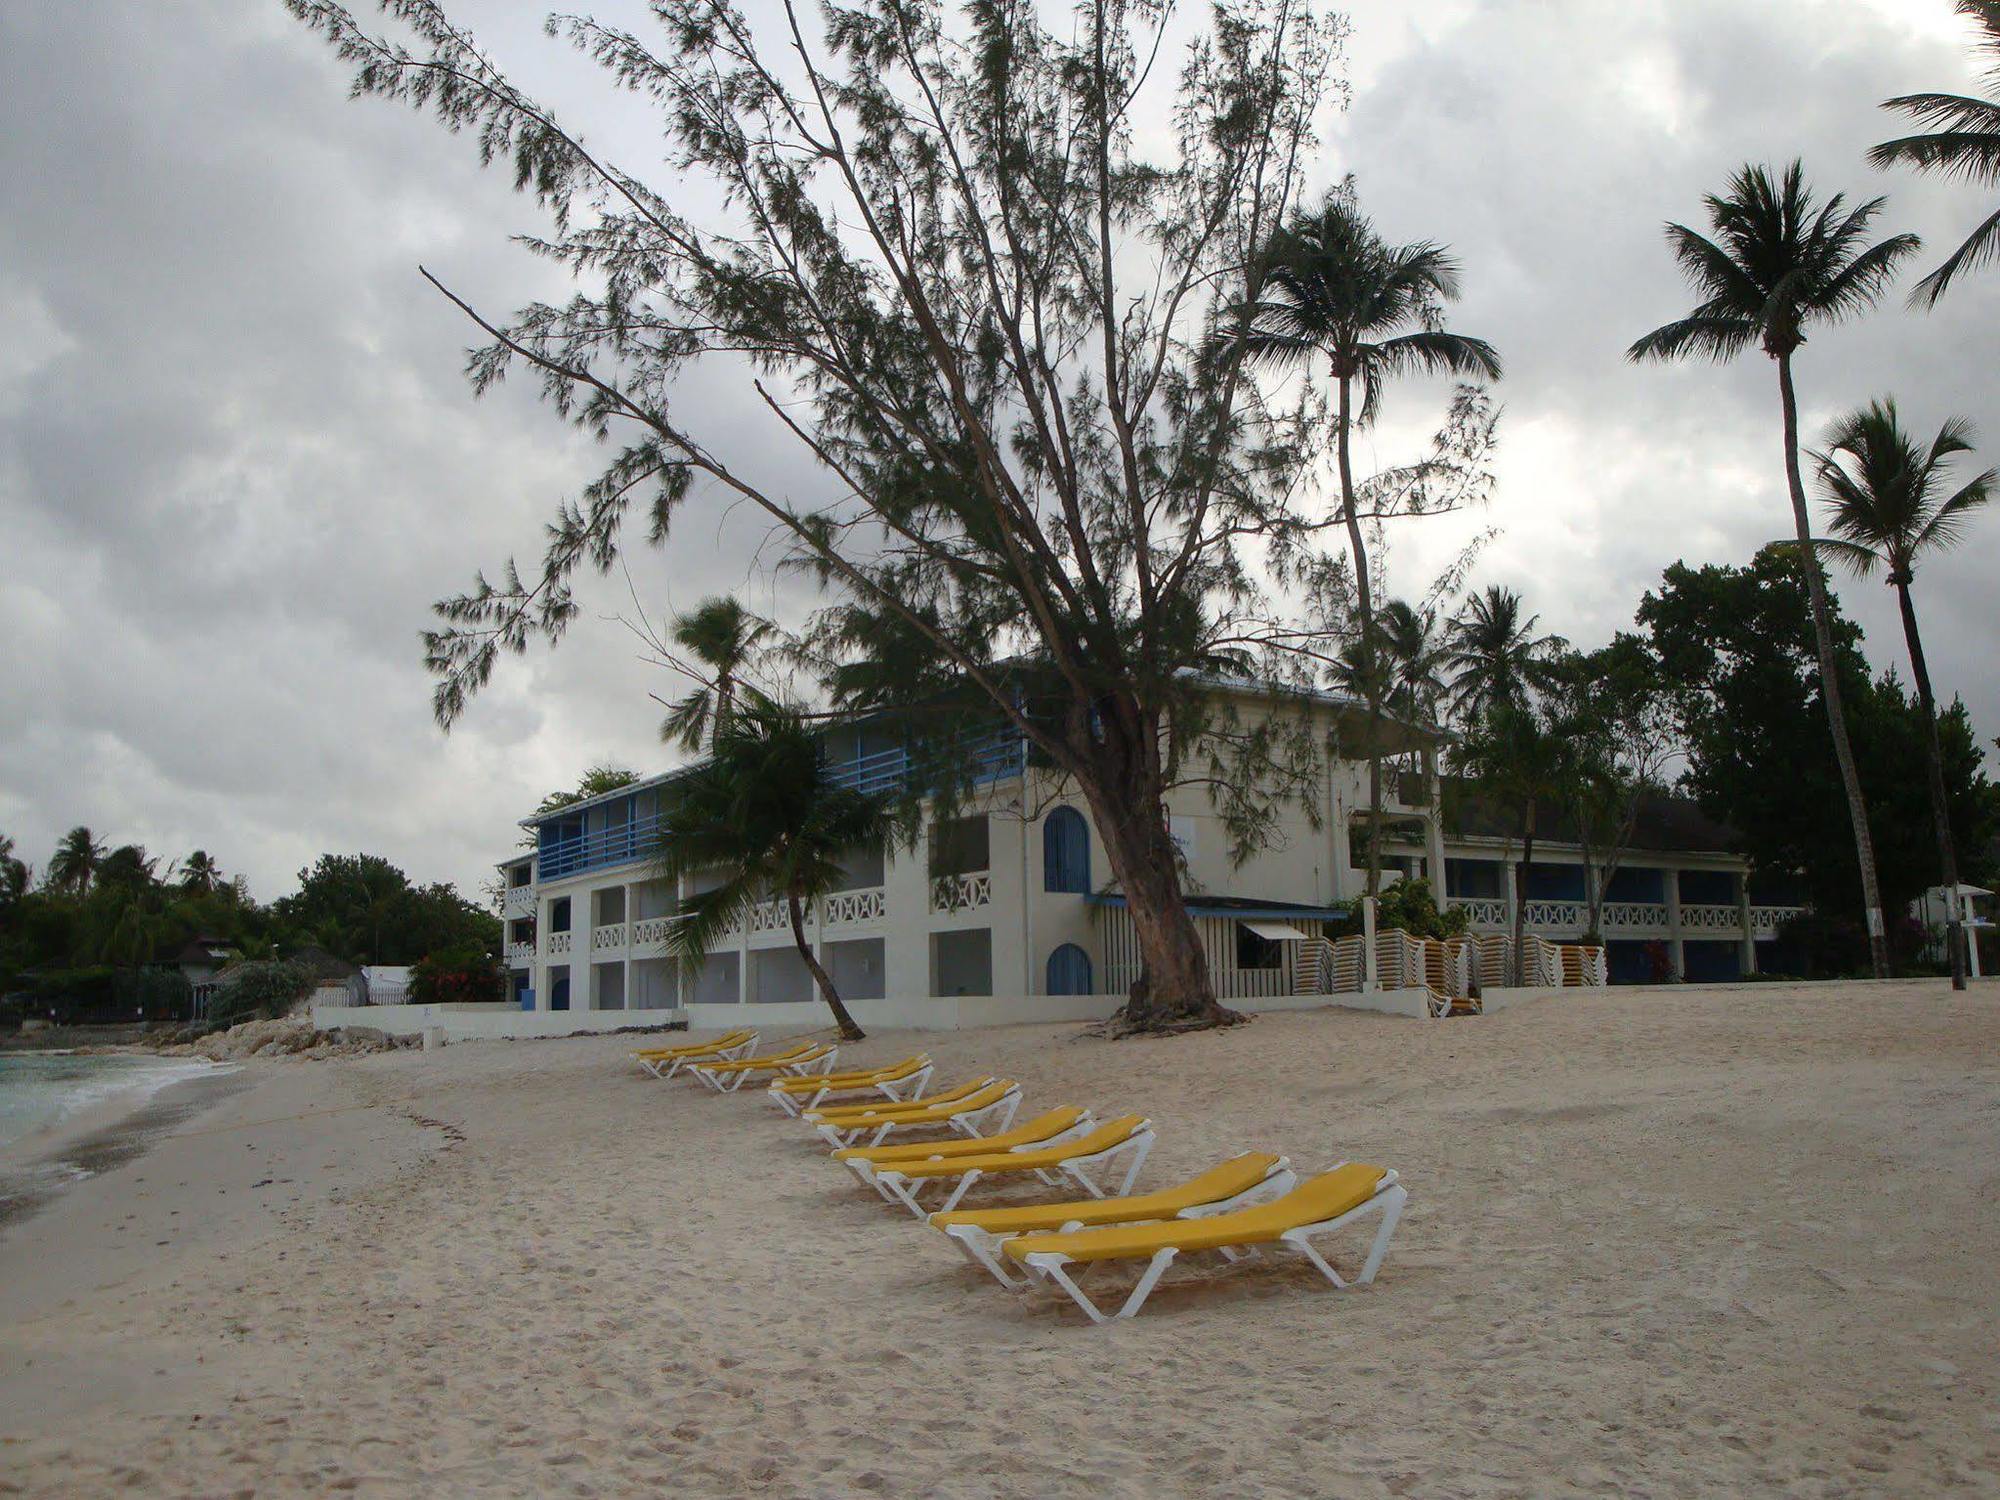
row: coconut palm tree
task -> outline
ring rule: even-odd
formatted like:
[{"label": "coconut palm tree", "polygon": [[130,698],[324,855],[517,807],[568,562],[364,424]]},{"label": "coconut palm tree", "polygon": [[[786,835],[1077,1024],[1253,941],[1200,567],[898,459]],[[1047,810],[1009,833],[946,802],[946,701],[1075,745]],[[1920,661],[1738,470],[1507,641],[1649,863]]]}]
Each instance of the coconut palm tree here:
[{"label": "coconut palm tree", "polygon": [[708,760],[674,783],[675,800],[662,817],[659,870],[667,880],[722,872],[720,885],[684,898],[668,940],[669,950],[685,962],[701,963],[715,943],[763,900],[783,900],[797,950],[828,1006],[844,1041],[864,1038],[805,936],[805,908],[841,887],[843,861],[859,849],[880,848],[893,830],[887,804],[834,782],[820,741],[799,711],[754,696],[716,724]]},{"label": "coconut palm tree", "polygon": [[[1870,150],[1869,163],[1879,168],[1902,165],[1991,187],[2000,185],[2000,0],[1958,0],[1956,11],[1972,20],[1982,33],[1975,46],[1992,57],[1994,64],[1986,76],[1988,99],[1948,93],[1920,93],[1888,99],[1881,107],[1909,116],[1916,124],[1931,128],[1922,133],[1884,142]],[[1920,282],[1911,297],[1914,305],[1933,307],[1960,272],[2000,259],[2000,209],[1995,209],[1943,263]]]},{"label": "coconut palm tree", "polygon": [[1528,690],[1544,684],[1551,659],[1567,645],[1561,637],[1535,635],[1540,615],[1525,615],[1519,592],[1491,584],[1483,591],[1470,595],[1450,623],[1439,659],[1441,668],[1450,676],[1452,710],[1462,725],[1475,726],[1500,704],[1524,704]]},{"label": "coconut palm tree", "polygon": [[198,849],[189,854],[179,867],[179,887],[188,894],[205,895],[214,892],[223,882],[222,873],[213,858],[206,851]]},{"label": "coconut palm tree", "polygon": [[1468,731],[1460,753],[1465,770],[1478,780],[1481,790],[1514,810],[1522,852],[1515,879],[1512,924],[1512,979],[1516,987],[1525,983],[1525,910],[1541,806],[1559,797],[1566,771],[1564,746],[1558,728],[1523,696],[1494,699]]},{"label": "coconut palm tree", "polygon": [[1921,247],[1917,236],[1903,233],[1870,244],[1871,226],[1886,203],[1880,196],[1850,208],[1839,193],[1821,203],[1804,180],[1802,164],[1795,160],[1775,178],[1769,168],[1748,164],[1733,176],[1725,193],[1704,200],[1714,239],[1674,222],[1666,226],[1667,241],[1687,280],[1702,299],[1689,315],[1646,334],[1627,351],[1633,361],[1703,357],[1723,362],[1756,345],[1776,364],[1783,423],[1784,463],[1797,540],[1803,550],[1825,707],[1848,805],[1860,869],[1874,973],[1886,978],[1889,971],[1886,928],[1866,807],[1851,749],[1837,675],[1824,579],[1811,547],[1811,528],[1799,459],[1797,404],[1791,359],[1813,328],[1859,314],[1877,303],[1901,264]]},{"label": "coconut palm tree", "polygon": [[46,878],[48,885],[54,890],[79,897],[87,892],[105,855],[105,845],[95,839],[87,826],[79,825],[68,832],[59,843],[49,863]]},{"label": "coconut palm tree", "polygon": [[1378,615],[1378,632],[1390,675],[1389,704],[1422,723],[1433,722],[1447,690],[1443,675],[1444,644],[1434,609],[1419,609],[1402,600],[1390,600]]},{"label": "coconut palm tree", "polygon": [[[1443,306],[1460,295],[1459,267],[1445,247],[1429,242],[1394,247],[1382,238],[1347,193],[1335,191],[1316,212],[1298,216],[1267,248],[1263,295],[1247,309],[1242,344],[1253,358],[1284,365],[1304,365],[1324,355],[1336,385],[1335,438],[1342,511],[1353,559],[1359,629],[1358,682],[1368,690],[1383,678],[1371,665],[1379,650],[1370,572],[1351,461],[1352,434],[1374,420],[1386,380],[1412,372],[1500,378],[1501,360],[1489,343],[1442,328]],[[1368,714],[1371,817],[1367,894],[1376,895],[1380,880],[1381,768],[1380,697],[1365,699]]]},{"label": "coconut palm tree", "polygon": [[1947,471],[1953,458],[1971,452],[1971,426],[1960,418],[1948,420],[1926,447],[1902,429],[1894,400],[1883,400],[1843,417],[1828,433],[1824,450],[1813,455],[1833,537],[1817,540],[1817,550],[1842,562],[1858,577],[1868,577],[1880,566],[1897,596],[1912,669],[1925,718],[1928,776],[1944,886],[1955,894],[1949,906],[1948,933],[1954,988],[1965,989],[1965,953],[1957,898],[1958,868],[1951,831],[1935,705],[1911,593],[1917,558],[1949,549],[1959,541],[1964,518],[1993,498],[2000,470],[1989,469],[1946,495]]},{"label": "coconut palm tree", "polygon": [[742,672],[757,649],[776,631],[773,623],[752,613],[733,597],[718,596],[704,600],[692,610],[676,617],[669,635],[674,644],[687,652],[707,677],[701,686],[673,704],[661,726],[661,739],[693,751],[722,731],[732,713]]}]

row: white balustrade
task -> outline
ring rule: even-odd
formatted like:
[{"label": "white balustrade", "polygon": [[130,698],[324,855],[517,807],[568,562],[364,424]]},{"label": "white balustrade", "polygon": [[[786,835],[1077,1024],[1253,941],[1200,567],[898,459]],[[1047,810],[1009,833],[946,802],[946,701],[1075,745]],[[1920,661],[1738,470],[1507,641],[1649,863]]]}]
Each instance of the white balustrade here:
[{"label": "white balustrade", "polygon": [[591,946],[593,950],[620,949],[626,945],[626,923],[596,926],[592,931]]},{"label": "white balustrade", "polygon": [[789,929],[790,923],[788,903],[782,900],[772,900],[752,907],[750,911],[750,932],[759,933]]},{"label": "white balustrade", "polygon": [[638,920],[631,925],[631,939],[633,947],[650,946],[665,943],[674,919],[669,915]]},{"label": "white balustrade", "polygon": [[572,940],[572,934],[567,931],[551,933],[548,939],[548,951],[551,956],[567,955],[571,952]]},{"label": "white balustrade", "polygon": [[1668,907],[1659,903],[1627,902],[1607,902],[1600,907],[1600,927],[1654,932],[1668,931]]},{"label": "white balustrade", "polygon": [[1737,933],[1740,929],[1740,911],[1733,905],[1683,905],[1680,910],[1682,928],[1687,931]]},{"label": "white balustrade", "polygon": [[822,907],[822,922],[828,926],[858,922],[883,920],[886,916],[886,892],[882,887],[838,892],[825,898]]},{"label": "white balustrade", "polygon": [[518,942],[508,944],[506,948],[506,959],[509,967],[526,967],[532,964],[535,950],[533,943]]},{"label": "white balustrade", "polygon": [[1528,927],[1535,928],[1582,929],[1587,919],[1587,908],[1584,902],[1552,900],[1530,900],[1525,903],[1525,922]]},{"label": "white balustrade", "polygon": [[1479,926],[1505,927],[1511,922],[1508,904],[1503,898],[1452,896],[1447,898],[1447,907],[1465,910],[1470,925]]},{"label": "white balustrade", "polygon": [[1751,908],[1751,926],[1754,933],[1775,933],[1787,922],[1803,913],[1804,908],[1797,906],[1757,906]]},{"label": "white balustrade", "polygon": [[502,914],[505,918],[528,917],[536,914],[536,889],[533,885],[509,887],[505,890],[502,903]]},{"label": "white balustrade", "polygon": [[933,912],[953,913],[988,906],[991,901],[991,876],[986,872],[933,877],[931,884],[931,908]]}]

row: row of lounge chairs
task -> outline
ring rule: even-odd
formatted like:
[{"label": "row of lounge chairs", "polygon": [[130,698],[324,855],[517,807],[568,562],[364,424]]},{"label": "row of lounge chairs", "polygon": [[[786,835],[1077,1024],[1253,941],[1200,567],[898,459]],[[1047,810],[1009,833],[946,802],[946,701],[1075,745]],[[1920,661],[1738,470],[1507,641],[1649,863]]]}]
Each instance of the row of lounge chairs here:
[{"label": "row of lounge chairs", "polygon": [[[719,1092],[735,1092],[753,1076],[766,1079],[766,1097],[782,1112],[812,1127],[856,1180],[939,1231],[961,1254],[1013,1291],[1042,1281],[1066,1293],[1097,1325],[1134,1316],[1178,1257],[1213,1251],[1232,1264],[1268,1249],[1296,1250],[1337,1288],[1370,1283],[1380,1267],[1408,1196],[1395,1172],[1351,1161],[1302,1179],[1284,1156],[1248,1151],[1170,1188],[1134,1196],[1133,1188],[1155,1138],[1152,1123],[1136,1113],[1099,1120],[1088,1109],[1062,1106],[1015,1125],[1022,1089],[1015,1080],[980,1075],[925,1098],[934,1069],[927,1053],[873,1068],[835,1072],[836,1046],[802,1041],[760,1059],[757,1032],[744,1028],[708,1042],[639,1050],[634,1057],[656,1078],[685,1074]],[[960,1206],[976,1184],[1031,1179],[1052,1187],[1074,1187],[1086,1197],[978,1209]],[[1144,1262],[1139,1276],[1116,1310],[1108,1313],[1079,1284],[1083,1275],[1110,1261]],[[1378,1222],[1361,1270],[1350,1280],[1342,1277],[1317,1244],[1373,1216]],[[944,1194],[935,1210],[921,1200],[935,1187]]]}]

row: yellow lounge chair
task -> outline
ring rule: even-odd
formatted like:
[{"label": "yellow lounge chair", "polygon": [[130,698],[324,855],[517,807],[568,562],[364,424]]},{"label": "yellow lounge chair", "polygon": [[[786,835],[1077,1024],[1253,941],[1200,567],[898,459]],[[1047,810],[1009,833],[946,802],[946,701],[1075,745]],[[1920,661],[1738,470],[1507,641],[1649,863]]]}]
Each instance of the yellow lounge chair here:
[{"label": "yellow lounge chair", "polygon": [[[1264,1245],[1282,1245],[1299,1251],[1339,1289],[1349,1286],[1311,1241],[1336,1232],[1368,1214],[1379,1213],[1382,1219],[1361,1271],[1352,1284],[1369,1284],[1377,1273],[1408,1195],[1392,1171],[1352,1162],[1304,1182],[1283,1197],[1259,1206],[1207,1217],[1029,1235],[1005,1241],[1001,1251],[1014,1262],[1060,1286],[1097,1324],[1134,1316],[1177,1255],[1215,1249],[1234,1261]],[[1123,1259],[1145,1259],[1146,1269],[1118,1312],[1108,1316],[1078,1288],[1067,1267]]]},{"label": "yellow lounge chair", "polygon": [[1021,1100],[1020,1084],[1012,1080],[993,1079],[977,1090],[952,1101],[886,1107],[856,1116],[832,1119],[814,1118],[813,1123],[823,1138],[836,1148],[857,1144],[866,1135],[868,1145],[877,1145],[894,1130],[943,1127],[972,1136],[985,1135],[991,1129],[1005,1130],[1011,1123]]},{"label": "yellow lounge chair", "polygon": [[950,1088],[933,1093],[920,1101],[910,1101],[900,1104],[877,1100],[824,1104],[802,1111],[802,1117],[810,1123],[831,1122],[846,1123],[861,1119],[909,1112],[957,1101],[985,1087],[994,1081],[993,1075],[978,1075]]},{"label": "yellow lounge chair", "polygon": [[929,1182],[956,1177],[957,1183],[939,1211],[950,1213],[974,1184],[987,1177],[1031,1173],[1050,1185],[1070,1177],[1095,1199],[1106,1195],[1087,1171],[1129,1151],[1132,1159],[1118,1194],[1128,1194],[1155,1137],[1149,1121],[1140,1115],[1127,1115],[1099,1124],[1086,1134],[1040,1147],[983,1155],[965,1155],[933,1160],[896,1163],[876,1168],[874,1181],[887,1197],[902,1203],[921,1221],[931,1214],[917,1199]]},{"label": "yellow lounge chair", "polygon": [[801,1074],[812,1068],[830,1066],[837,1056],[838,1043],[802,1043],[783,1053],[725,1061],[694,1063],[692,1070],[695,1077],[720,1092],[736,1092],[752,1074]]},{"label": "yellow lounge chair", "polygon": [[1046,1147],[1094,1129],[1096,1122],[1087,1110],[1067,1105],[1047,1112],[1031,1121],[990,1136],[950,1138],[925,1142],[846,1148],[831,1153],[863,1183],[875,1188],[884,1198],[890,1196],[874,1182],[878,1170],[905,1162],[994,1154],[998,1152]]},{"label": "yellow lounge chair", "polygon": [[649,1074],[657,1078],[670,1078],[683,1067],[699,1060],[728,1060],[754,1055],[760,1034],[751,1028],[740,1028],[706,1042],[636,1049],[631,1053]]},{"label": "yellow lounge chair", "polygon": [[794,1115],[816,1106],[830,1094],[872,1091],[895,1104],[919,1100],[934,1068],[928,1054],[917,1054],[894,1064],[868,1070],[775,1078],[768,1084],[767,1095],[787,1114]]},{"label": "yellow lounge chair", "polygon": [[1252,1206],[1289,1192],[1297,1180],[1284,1156],[1268,1153],[1243,1153],[1181,1184],[1146,1195],[934,1213],[929,1223],[944,1233],[964,1255],[1011,1289],[1025,1285],[1006,1270],[996,1255],[1005,1240],[1039,1232],[1067,1232],[1082,1228],[1212,1215]]}]

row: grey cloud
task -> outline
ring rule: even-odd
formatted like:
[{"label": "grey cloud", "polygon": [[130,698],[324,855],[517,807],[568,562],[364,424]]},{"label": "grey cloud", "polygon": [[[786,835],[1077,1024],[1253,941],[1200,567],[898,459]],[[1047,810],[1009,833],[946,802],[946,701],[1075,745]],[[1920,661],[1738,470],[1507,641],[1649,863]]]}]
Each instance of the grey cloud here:
[{"label": "grey cloud", "polygon": [[[561,649],[507,661],[449,739],[432,726],[416,639],[432,601],[512,553],[533,559],[552,503],[585,482],[600,454],[538,406],[526,381],[474,403],[458,372],[469,329],[415,274],[420,259],[480,303],[505,309],[563,286],[506,241],[534,212],[430,122],[376,102],[348,103],[340,66],[272,2],[106,7],[0,3],[0,396],[0,823],[37,862],[71,821],[176,854],[200,842],[270,897],[321,848],[379,849],[421,877],[475,885],[512,843],[515,817],[593,760],[662,764],[648,692],[675,692],[614,616],[634,609],[623,575],[588,582],[582,617]],[[1394,577],[1412,587],[1481,523],[1504,527],[1480,574],[1524,587],[1549,627],[1588,642],[1619,628],[1668,560],[1735,560],[1785,527],[1769,368],[1631,369],[1622,348],[1685,302],[1658,235],[1742,159],[1803,154],[1823,185],[1892,195],[1891,219],[1943,246],[1974,219],[1978,194],[1867,171],[1860,152],[1887,128],[1876,99],[1966,76],[1952,33],[1856,3],[1357,3],[1355,106],[1329,130],[1322,177],[1356,171],[1364,200],[1392,235],[1450,240],[1467,264],[1459,326],[1495,339],[1510,361],[1500,487],[1490,513],[1398,530]],[[1895,309],[1815,342],[1800,365],[1809,429],[1866,395],[1894,389],[1917,421],[1963,410],[2000,441],[1990,368],[2000,277],[1984,278],[1929,320]],[[795,617],[811,604],[801,585],[752,568],[766,528],[743,507],[692,506],[664,553],[634,552],[630,588],[654,619],[714,588],[747,587],[760,606]],[[538,14],[499,0],[457,6],[524,81],[622,157],[654,172],[657,140],[642,109],[539,35]],[[1976,542],[1921,581],[1936,675],[2000,733],[2000,672],[1992,658],[1991,541]],[[803,500],[824,481],[776,446],[745,382],[714,377],[680,395],[707,435]],[[1398,389],[1368,451],[1382,463],[1410,456],[1442,392]],[[1885,590],[1842,585],[1879,662],[1901,658]]]}]

